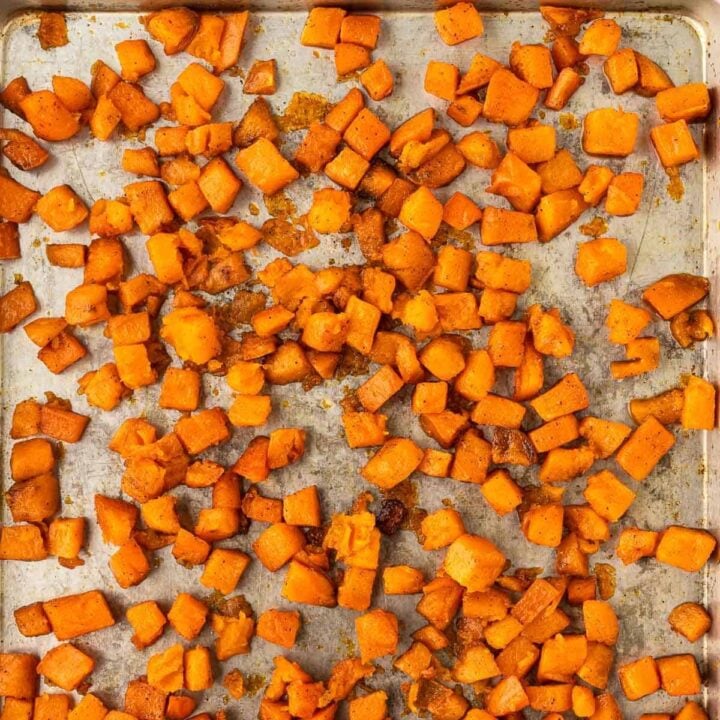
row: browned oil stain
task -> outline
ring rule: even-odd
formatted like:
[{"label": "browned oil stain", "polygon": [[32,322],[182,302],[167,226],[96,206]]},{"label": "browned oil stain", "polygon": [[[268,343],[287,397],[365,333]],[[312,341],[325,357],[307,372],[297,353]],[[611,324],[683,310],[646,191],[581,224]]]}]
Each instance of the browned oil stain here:
[{"label": "browned oil stain", "polygon": [[246,695],[252,697],[262,690],[265,684],[265,676],[258,674],[250,674],[245,679],[245,685]]},{"label": "browned oil stain", "polygon": [[566,112],[568,113],[560,113],[559,118],[559,123],[562,128],[566,130],[574,130],[580,127],[580,122],[578,118],[572,113]]},{"label": "browned oil stain", "polygon": [[295,203],[283,192],[278,192],[273,195],[265,195],[264,200],[267,211],[272,216],[278,218],[289,219],[295,222],[295,217],[297,210]]},{"label": "browned oil stain", "polygon": [[617,584],[616,579],[616,571],[613,566],[605,563],[597,563],[594,567],[598,585],[598,591],[601,599],[606,600],[612,598],[615,593]]},{"label": "browned oil stain", "polygon": [[317,93],[300,91],[294,93],[283,114],[278,119],[278,124],[281,130],[286,132],[308,128],[312,123],[323,120],[331,104],[325,97]]},{"label": "browned oil stain", "polygon": [[668,194],[674,201],[679,203],[682,199],[684,195],[684,185],[680,176],[679,169],[674,167],[666,170],[669,180],[667,187]]},{"label": "browned oil stain", "polygon": [[606,233],[608,229],[608,224],[602,217],[596,216],[590,221],[580,226],[579,229],[582,234],[592,237],[599,237]]}]

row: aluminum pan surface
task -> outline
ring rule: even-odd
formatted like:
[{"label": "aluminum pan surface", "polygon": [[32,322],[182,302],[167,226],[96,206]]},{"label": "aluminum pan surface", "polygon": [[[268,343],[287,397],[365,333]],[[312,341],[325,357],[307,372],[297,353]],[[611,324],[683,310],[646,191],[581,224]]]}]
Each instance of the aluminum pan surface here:
[{"label": "aluminum pan surface", "polygon": [[[630,271],[617,280],[591,291],[582,288],[572,272],[576,243],[583,238],[576,225],[547,245],[506,249],[508,254],[532,260],[534,284],[522,302],[559,306],[578,334],[577,350],[570,361],[547,363],[548,382],[575,368],[590,387],[593,413],[626,421],[625,403],[630,396],[651,394],[676,384],[680,374],[716,366],[714,344],[688,352],[674,347],[665,323],[653,325],[663,344],[662,368],[648,377],[613,384],[607,365],[621,354],[607,344],[602,325],[607,304],[613,296],[637,301],[639,288],[669,271],[705,272],[716,266],[716,205],[706,208],[706,173],[715,171],[699,163],[683,167],[684,198],[677,204],[667,196],[665,175],[652,154],[646,131],[657,121],[653,102],[631,95],[612,96],[595,59],[590,76],[565,110],[580,119],[590,108],[612,104],[642,114],[638,151],[625,162],[609,161],[611,167],[642,171],[647,183],[640,212],[629,218],[611,218],[607,234],[628,243]],[[75,394],[77,377],[111,359],[109,344],[96,328],[80,334],[91,350],[90,356],[57,378],[34,359],[36,350],[19,330],[2,339],[2,438],[7,438],[9,413],[16,402],[47,390],[73,399],[74,407],[93,416],[82,444],[68,447],[59,467],[65,514],[91,517],[94,492],[117,495],[122,464],[103,449],[111,432],[126,417],[144,414],[166,431],[178,415],[156,410],[156,390],[139,391],[112,414],[96,412]],[[449,48],[440,45],[427,12],[386,13],[376,57],[384,57],[397,76],[395,95],[379,105],[379,113],[392,125],[431,103],[438,107],[440,119],[457,137],[465,132],[443,117],[443,104],[422,92],[425,63],[438,56],[465,67],[477,50],[503,60],[512,41],[540,42],[547,30],[538,13],[488,14],[484,39]],[[110,551],[91,525],[86,566],[69,572],[49,562],[2,564],[1,638],[3,648],[43,650],[53,645],[52,638],[22,639],[15,629],[11,611],[21,604],[94,587],[107,587],[119,621],[127,605],[153,597],[168,605],[176,591],[201,593],[197,572],[179,568],[166,549],[156,554],[160,564],[141,586],[120,593],[106,565]],[[367,455],[346,449],[339,423],[343,383],[327,383],[305,394],[296,386],[272,389],[275,411],[268,426],[299,425],[309,429],[308,451],[302,463],[277,473],[261,490],[276,497],[315,482],[321,489],[325,514],[345,510],[364,485],[356,472]],[[128,37],[146,37],[134,13],[75,13],[68,16],[71,45],[45,53],[38,48],[33,15],[15,17],[2,34],[2,82],[23,73],[34,88],[47,87],[54,72],[89,79],[89,68],[97,58],[116,66],[113,44]],[[668,631],[665,616],[679,601],[715,598],[714,581],[653,564],[618,569],[618,591],[614,600],[621,619],[620,659],[687,651],[688,643]],[[703,435],[678,433],[677,446],[646,483],[634,487],[639,497],[621,524],[659,528],[671,522],[717,527],[714,503],[717,480],[707,469],[717,467],[715,446],[706,449]],[[254,59],[277,58],[280,90],[269,101],[279,113],[296,90],[313,90],[337,101],[350,86],[335,83],[332,53],[304,48],[297,43],[305,13],[258,13],[254,17],[240,65],[246,70]],[[677,84],[714,77],[715,67],[706,64],[709,27],[680,17],[649,13],[622,13],[623,42],[660,61]],[[132,178],[118,169],[123,148],[138,146],[131,141],[98,143],[83,135],[78,140],[52,145],[53,160],[27,182],[42,191],[66,181],[89,203],[101,197],[116,197]],[[523,541],[515,517],[500,519],[485,505],[476,487],[418,476],[415,480],[419,506],[431,511],[450,501],[463,512],[469,530],[492,537],[518,566],[546,566],[552,554]],[[86,232],[54,234],[36,218],[22,228],[23,259],[2,265],[4,288],[10,287],[17,272],[33,282],[43,315],[62,314],[64,293],[81,282],[81,272],[48,267],[43,249],[47,242],[88,241]],[[113,629],[80,640],[98,658],[92,689],[121,706],[119,691],[129,679],[143,673],[148,656],[177,641],[171,630],[153,647],[141,653],[131,647],[129,626],[121,621]],[[297,647],[289,654],[319,676],[352,649],[354,612],[338,609],[332,611],[301,607],[304,624]],[[283,572],[271,575],[254,562],[239,586],[257,612],[284,604],[279,594]],[[383,543],[383,564],[412,562],[430,574],[442,556],[421,551],[413,534],[406,531]],[[159,68],[143,83],[151,99],[166,99],[168,86],[188,60],[186,56],[166,58],[153,43]],[[362,260],[358,252],[344,249],[337,238],[325,237],[319,247],[297,258],[312,266],[324,266],[332,256],[340,265]],[[385,597],[376,585],[375,604],[396,611],[403,621],[401,649],[422,619],[413,612],[417,597]],[[255,638],[251,654],[223,664],[267,678],[277,648]],[[222,119],[237,120],[252,99],[242,95],[240,79],[230,77],[218,113]],[[471,168],[453,186],[488,204],[501,204],[501,199],[484,195],[490,174]],[[407,410],[392,408],[390,428],[428,442]],[[660,695],[632,705],[631,715],[677,709],[679,702]],[[579,151],[580,130],[558,128],[559,146],[567,147],[585,164],[592,162]],[[253,433],[236,430],[232,442],[213,455],[231,463]],[[222,380],[205,377],[206,404],[229,404]],[[147,268],[141,235],[126,237],[136,271]],[[191,514],[210,500],[204,490],[182,497]],[[242,215],[258,197],[246,186],[232,211]],[[230,704],[239,716],[252,715],[257,697]],[[246,549],[261,529],[258,525],[231,545]],[[308,188],[290,191],[301,211],[308,207]],[[258,267],[277,255],[265,247],[249,260]],[[615,564],[611,542],[594,560]],[[216,688],[207,697],[207,708],[216,707],[225,694]],[[502,144],[505,129],[483,125]],[[399,717],[402,705],[396,689],[392,716]],[[196,642],[210,645],[212,638],[207,628]],[[381,688],[389,678],[380,674],[370,684]],[[285,149],[290,151],[302,133],[289,136]],[[18,119],[6,112],[3,122],[16,127]],[[706,148],[715,147],[715,135],[704,139]],[[545,120],[557,124],[558,116],[549,112]],[[692,128],[701,143],[704,128]],[[582,483],[575,483],[572,492],[579,496]]]}]

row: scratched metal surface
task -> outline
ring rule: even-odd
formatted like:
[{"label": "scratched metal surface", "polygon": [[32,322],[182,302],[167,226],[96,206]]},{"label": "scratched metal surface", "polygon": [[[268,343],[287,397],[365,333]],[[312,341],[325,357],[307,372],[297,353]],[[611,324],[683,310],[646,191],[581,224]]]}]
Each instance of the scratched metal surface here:
[{"label": "scratched metal surface", "polygon": [[[653,102],[631,95],[613,96],[595,59],[588,79],[566,108],[565,125],[595,106],[618,105],[642,115],[638,150],[628,159],[607,164],[642,172],[647,182],[640,211],[630,218],[611,218],[606,235],[621,238],[629,246],[629,273],[592,291],[581,287],[572,271],[576,243],[583,238],[576,225],[548,244],[506,249],[508,254],[532,260],[534,283],[522,302],[558,306],[577,332],[577,349],[571,360],[547,363],[549,383],[571,369],[578,371],[590,388],[593,414],[628,421],[625,405],[630,396],[651,394],[676,384],[682,372],[715,374],[717,349],[713,343],[687,352],[674,346],[665,323],[656,322],[650,330],[662,338],[662,365],[651,377],[613,383],[607,363],[621,354],[608,345],[602,323],[611,297],[639,300],[639,288],[667,272],[714,273],[717,260],[717,191],[712,163],[696,163],[681,169],[684,193],[679,203],[667,196],[667,179],[652,154],[646,132],[657,120]],[[98,659],[91,688],[119,708],[126,681],[143,673],[148,656],[179,640],[171,630],[144,653],[133,649],[123,609],[143,599],[158,599],[167,607],[179,590],[205,595],[197,581],[199,572],[180,568],[166,549],[156,553],[157,567],[142,585],[121,593],[106,564],[113,547],[104,546],[91,522],[84,567],[69,571],[50,560],[35,564],[6,562],[0,566],[0,648],[41,652],[53,645],[53,638],[23,639],[16,631],[11,612],[18,606],[48,597],[100,587],[109,595],[119,623],[114,628],[78,641]],[[93,517],[93,494],[118,495],[122,466],[104,447],[121,419],[144,414],[163,431],[170,428],[179,414],[156,409],[156,388],[138,391],[114,413],[97,412],[76,394],[76,381],[83,373],[111,359],[110,345],[98,327],[78,332],[92,353],[61,376],[52,376],[35,357],[36,349],[20,330],[2,338],[2,478],[7,488],[9,445],[6,440],[11,409],[18,401],[50,390],[73,401],[74,408],[93,417],[82,443],[67,447],[58,465],[65,515]],[[396,77],[396,92],[374,109],[392,125],[430,103],[439,108],[439,120],[457,136],[465,132],[443,118],[443,104],[422,92],[425,62],[439,56],[466,68],[473,52],[481,51],[505,62],[511,41],[540,42],[547,29],[535,11],[487,14],[485,37],[450,49],[440,45],[428,12],[385,13],[380,43],[374,56],[386,59]],[[310,432],[304,461],[272,476],[261,491],[275,497],[315,482],[320,487],[325,514],[347,510],[354,496],[366,488],[357,473],[368,453],[348,450],[341,435],[339,404],[346,384],[357,386],[359,377],[301,392],[297,386],[271,389],[275,409],[268,426],[300,425]],[[682,600],[716,601],[714,571],[694,577],[653,563],[622,568],[613,556],[611,541],[594,559],[618,566],[618,590],[613,601],[622,619],[618,658],[689,651],[702,655],[707,672],[715,673],[716,639],[692,647],[669,630],[664,618]],[[30,12],[13,17],[0,34],[1,82],[25,74],[33,88],[49,87],[54,72],[89,79],[90,66],[98,58],[117,68],[113,45],[126,37],[147,37],[133,12],[75,12],[68,15],[70,45],[47,52],[41,51],[35,37],[37,20]],[[677,431],[677,447],[644,484],[633,486],[639,497],[620,525],[635,525],[657,529],[672,522],[717,528],[717,447],[705,436]],[[305,12],[257,12],[239,65],[246,70],[254,59],[277,58],[280,90],[269,100],[280,113],[295,90],[313,90],[337,101],[351,84],[336,84],[331,52],[303,48],[297,43]],[[620,14],[624,43],[660,61],[677,84],[715,78],[716,69],[708,55],[714,44],[711,26],[702,20],[650,11]],[[38,174],[24,175],[10,167],[11,174],[43,192],[60,183],[69,183],[89,204],[100,197],[115,197],[132,178],[118,169],[123,148],[137,146],[132,140],[97,143],[84,132],[78,138],[51,146],[53,158]],[[500,545],[516,567],[549,566],[552,553],[524,542],[515,515],[500,519],[487,507],[475,486],[415,475],[419,506],[431,511],[450,501],[463,512],[469,530],[488,536]],[[47,242],[88,241],[86,231],[55,234],[36,217],[22,228],[23,259],[2,265],[3,293],[19,274],[33,282],[43,315],[62,315],[65,292],[81,282],[82,272],[49,267],[44,256]],[[324,677],[332,663],[353,651],[355,612],[302,607],[303,629],[291,656],[314,674]],[[269,574],[255,561],[239,586],[256,611],[286,606],[279,593],[284,573]],[[443,554],[422,552],[413,533],[404,531],[383,544],[383,564],[410,562],[431,575]],[[168,86],[188,60],[187,55],[168,59],[153,42],[159,68],[142,83],[154,101],[166,100]],[[356,248],[345,249],[339,238],[325,236],[318,247],[296,259],[312,266],[362,261]],[[267,677],[278,648],[255,638],[251,654],[225,662],[224,671],[237,666],[247,675]],[[422,620],[413,610],[417,597],[385,597],[376,585],[375,605],[397,611],[402,621],[401,650]],[[490,173],[471,168],[440,197],[460,188],[484,204],[503,204],[502,199],[484,194]],[[217,114],[222,119],[237,120],[249,104],[238,78],[229,77]],[[390,430],[428,442],[407,410],[408,391],[390,409]],[[592,161],[581,153],[579,127],[563,128],[554,112],[544,118],[558,126],[559,146],[568,147],[583,167]],[[231,464],[254,433],[236,429],[231,442],[209,455]],[[674,711],[680,702],[659,694],[627,709],[632,718],[644,711]],[[371,679],[370,686],[390,688],[394,718],[402,713],[398,675],[386,673]],[[229,399],[222,380],[204,377],[205,404],[227,406]],[[180,488],[175,491],[189,514],[210,503],[208,492]],[[126,237],[135,272],[149,268],[140,234]],[[326,184],[322,177],[288,192],[302,212],[307,209],[311,185]],[[228,705],[235,717],[253,716],[259,694]],[[228,699],[218,687],[203,696],[200,708],[217,708]],[[260,200],[246,185],[232,212],[247,216],[249,202]],[[712,155],[716,142],[711,122],[709,132],[695,125],[693,133]],[[277,255],[264,246],[248,258],[256,268]],[[262,527],[256,524],[249,534],[226,544],[247,549]],[[504,129],[477,123],[503,145]],[[297,144],[301,131],[285,138],[286,155]],[[196,643],[210,645],[213,639],[207,627]],[[694,5],[697,13],[718,9],[713,3]],[[7,112],[2,121],[11,127],[23,125]],[[579,497],[584,483],[576,480],[569,494]],[[515,475],[531,483],[535,471]],[[486,335],[481,331],[474,340],[482,346]],[[602,212],[586,212],[583,222]]]}]

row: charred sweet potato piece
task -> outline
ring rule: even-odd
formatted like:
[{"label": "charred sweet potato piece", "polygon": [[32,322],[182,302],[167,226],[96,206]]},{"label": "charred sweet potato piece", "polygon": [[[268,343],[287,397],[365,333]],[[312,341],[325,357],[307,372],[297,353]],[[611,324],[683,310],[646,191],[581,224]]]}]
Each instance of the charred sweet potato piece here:
[{"label": "charred sweet potato piece", "polygon": [[685,311],[679,313],[670,321],[670,329],[674,338],[682,348],[687,348],[692,346],[694,342],[706,340],[708,338],[713,337],[715,330],[714,322],[706,310],[697,309],[689,312]]},{"label": "charred sweet potato piece", "polygon": [[25,171],[35,169],[43,165],[49,157],[49,153],[35,141],[24,133],[18,130],[8,129],[0,129],[0,141],[4,142],[2,149],[2,153],[18,168]]}]

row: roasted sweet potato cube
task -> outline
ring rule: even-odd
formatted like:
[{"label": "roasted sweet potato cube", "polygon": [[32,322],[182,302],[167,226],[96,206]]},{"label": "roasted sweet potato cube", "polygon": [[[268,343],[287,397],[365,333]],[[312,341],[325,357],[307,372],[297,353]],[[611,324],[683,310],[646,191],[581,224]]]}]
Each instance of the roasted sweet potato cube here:
[{"label": "roasted sweet potato cube", "polygon": [[673,435],[653,416],[649,416],[633,433],[617,453],[616,460],[622,469],[630,475],[635,481],[642,481],[651,473],[655,466],[674,444],[675,440]]},{"label": "roasted sweet potato cube", "polygon": [[156,121],[160,115],[159,107],[148,98],[139,86],[125,81],[120,81],[108,92],[108,97],[119,112],[123,123],[131,132],[137,132],[147,125]]},{"label": "roasted sweet potato cube", "polygon": [[672,81],[664,70],[653,61],[641,53],[635,52],[636,59],[639,77],[639,81],[636,88],[636,92],[640,95],[647,97],[654,97],[661,91],[675,86]]},{"label": "roasted sweet potato cube", "polygon": [[16,522],[25,521],[38,523],[48,519],[58,511],[60,507],[59,488],[57,479],[54,475],[47,473],[29,479],[16,482],[6,494],[6,500],[12,516]]},{"label": "roasted sweet potato cube", "polygon": [[49,153],[33,139],[24,133],[18,130],[6,129],[0,129],[0,140],[5,142],[2,148],[2,153],[14,165],[20,169],[26,171],[34,169],[43,165],[49,157]]},{"label": "roasted sweet potato cube", "polygon": [[647,656],[622,665],[618,669],[618,677],[625,696],[630,700],[637,700],[660,689],[660,679],[656,662],[652,657]]},{"label": "roasted sweet potato cube", "polygon": [[528,213],[509,210],[502,208],[486,207],[484,211],[481,226],[481,238],[483,245],[490,246],[509,243],[518,243],[533,242],[538,239],[537,230],[534,216]]},{"label": "roasted sweet potato cube", "polygon": [[394,487],[412,474],[420,464],[423,458],[423,451],[419,448],[408,438],[389,438],[362,469],[361,473],[366,480],[382,488],[388,489]]},{"label": "roasted sweet potato cube", "polygon": [[597,238],[579,244],[576,258],[575,271],[585,285],[592,287],[598,284],[612,280],[625,272],[627,268],[627,249],[622,242],[614,238]]},{"label": "roasted sweet potato cube", "polygon": [[431,60],[427,66],[424,81],[424,86],[425,92],[444,100],[451,101],[455,99],[456,92],[460,77],[459,70],[456,65],[449,63]]},{"label": "roasted sweet potato cube", "polygon": [[611,181],[607,190],[605,205],[606,212],[611,215],[624,216],[631,215],[636,212],[640,204],[644,183],[644,176],[639,173],[626,172],[616,175]]},{"label": "roasted sweet potato cube", "polygon": [[569,227],[588,207],[578,190],[572,188],[565,190],[559,190],[542,197],[537,207],[535,216],[539,239],[545,243]]},{"label": "roasted sweet potato cube", "polygon": [[110,498],[100,495],[95,495],[95,509],[97,522],[101,529],[104,541],[116,545],[121,545],[128,541],[134,529],[138,514],[138,510],[136,506],[121,500]]},{"label": "roasted sweet potato cube", "polygon": [[650,130],[650,136],[656,151],[663,166],[667,168],[681,165],[699,158],[700,152],[685,120],[681,119],[674,122],[654,127]]},{"label": "roasted sweet potato cube", "polygon": [[40,430],[40,425],[41,405],[35,400],[30,399],[18,403],[14,408],[10,433],[10,437],[14,439],[24,438],[39,434]]},{"label": "roasted sweet potato cube", "polygon": [[603,55],[610,56],[615,52],[620,41],[621,35],[621,28],[615,21],[611,19],[600,18],[593,21],[587,29],[580,41],[579,48],[580,53],[584,55]]},{"label": "roasted sweet potato cube", "polygon": [[41,195],[37,192],[26,187],[8,176],[0,175],[0,218],[11,222],[24,223],[29,220]]},{"label": "roasted sweet potato cube", "polygon": [[712,620],[706,609],[700,604],[692,602],[685,602],[675,607],[668,616],[668,621],[673,630],[682,635],[691,642],[695,642],[708,632],[712,624]]},{"label": "roasted sweet potato cube", "polygon": [[590,165],[587,169],[578,189],[584,200],[589,205],[596,206],[605,194],[614,176],[613,171],[604,166]]},{"label": "roasted sweet potato cube", "polygon": [[161,636],[167,621],[165,616],[155,601],[146,601],[129,607],[125,614],[134,631],[134,633],[131,639],[136,648],[143,649],[151,645]]},{"label": "roasted sweet potato cube", "polygon": [[112,572],[121,588],[127,588],[141,583],[150,572],[150,565],[144,551],[134,539],[130,539],[119,548],[111,557],[109,563]]},{"label": "roasted sweet potato cube", "polygon": [[356,152],[367,161],[371,160],[378,151],[390,140],[391,132],[385,123],[367,108],[363,108],[354,118],[343,134],[344,141]]},{"label": "roasted sweet potato cube", "polygon": [[612,89],[615,94],[621,94],[634,87],[639,82],[639,72],[635,52],[629,48],[625,48],[617,50],[607,58],[603,65],[603,69]]},{"label": "roasted sweet potato cube", "polygon": [[637,113],[625,112],[611,108],[599,108],[591,111],[585,116],[583,126],[583,150],[590,155],[600,155],[622,157],[628,156],[634,151],[639,121]]},{"label": "roasted sweet potato cube", "polygon": [[29,699],[12,698],[8,697],[4,701],[3,711],[2,715],[5,720],[31,720],[34,708],[34,702]]},{"label": "roasted sweet potato cube", "polygon": [[482,18],[473,4],[469,2],[459,2],[451,6],[435,11],[434,20],[437,31],[442,40],[448,45],[454,45],[482,36],[484,30]]},{"label": "roasted sweet potato cube", "polygon": [[175,599],[167,616],[168,620],[177,633],[187,640],[192,640],[198,635],[204,626],[208,611],[208,605],[187,593],[179,593]]},{"label": "roasted sweet potato cube", "polygon": [[186,530],[181,528],[176,537],[172,553],[175,558],[179,563],[192,566],[202,564],[205,562],[210,552],[211,547],[209,543]]},{"label": "roasted sweet potato cube", "polygon": [[549,421],[564,415],[587,408],[589,404],[589,398],[586,390],[582,382],[576,374],[572,373],[563,377],[558,383],[545,393],[529,403],[544,421]]},{"label": "roasted sweet potato cube", "polygon": [[144,39],[135,39],[131,40],[125,40],[115,45],[115,48],[121,68],[121,72],[123,79],[129,82],[136,82],[142,77],[155,69],[155,59],[147,43]]},{"label": "roasted sweet potato cube", "polygon": [[301,35],[301,44],[306,46],[332,49],[338,41],[343,21],[346,15],[346,10],[334,7],[317,7],[310,11]]},{"label": "roasted sweet potato cube", "polygon": [[283,498],[283,519],[285,523],[292,525],[315,527],[320,527],[322,517],[317,487],[313,485],[288,495]]},{"label": "roasted sweet potato cube", "polygon": [[0,299],[0,333],[5,333],[10,331],[37,310],[37,303],[32,286],[29,281],[23,281],[3,295]]},{"label": "roasted sweet potato cube", "polygon": [[387,434],[386,427],[386,416],[367,412],[349,412],[343,414],[342,419],[348,446],[352,448],[369,447],[382,444]]},{"label": "roasted sweet potato cube", "polygon": [[93,590],[83,593],[64,596],[43,602],[43,607],[52,627],[54,634],[58,640],[68,640],[112,626],[115,622],[113,616],[101,591]]},{"label": "roasted sweet potato cube", "polygon": [[491,75],[483,108],[483,116],[491,122],[501,122],[510,126],[522,125],[530,116],[538,100],[538,90],[528,83],[520,79],[509,70],[499,69]]},{"label": "roasted sweet potato cube", "polygon": [[151,36],[163,44],[165,54],[172,55],[185,49],[197,30],[199,19],[197,13],[187,8],[179,7],[161,10],[142,17],[141,21],[146,27]]},{"label": "roasted sweet potato cube", "polygon": [[183,646],[178,643],[169,647],[165,651],[152,655],[149,659],[147,665],[147,678],[150,685],[165,692],[174,692],[183,688],[184,680],[184,670],[183,666],[184,652]]},{"label": "roasted sweet potato cube", "polygon": [[75,268],[83,267],[85,263],[86,246],[81,244],[72,243],[66,244],[50,244],[46,246],[46,253],[50,264],[58,267]]},{"label": "roasted sweet potato cube", "polygon": [[20,524],[18,525],[8,525],[0,530],[0,559],[5,560],[33,561],[44,560],[48,555],[44,538],[38,526],[31,524]]},{"label": "roasted sweet potato cube", "polygon": [[16,481],[24,480],[53,471],[55,465],[54,453],[52,444],[46,439],[37,438],[16,443],[12,447],[10,462],[10,470],[12,478]]},{"label": "roasted sweet potato cube", "polygon": [[535,206],[540,198],[542,181],[539,175],[510,151],[503,158],[493,172],[490,185],[487,191],[507,198],[515,209],[522,212],[530,212]]},{"label": "roasted sweet potato cube", "polygon": [[520,294],[526,291],[530,287],[531,269],[530,262],[509,258],[499,253],[487,252],[479,252],[476,257],[476,268],[475,277],[481,287],[508,291]]},{"label": "roasted sweet potato cube", "polygon": [[259,137],[252,145],[239,151],[236,157],[235,162],[251,184],[257,187],[265,194],[272,195],[299,177],[297,172],[270,141],[263,137]]},{"label": "roasted sweet potato cube", "polygon": [[37,680],[38,676],[37,669],[38,661],[34,655],[17,653],[1,653],[0,658],[0,695],[4,698],[31,699],[35,697],[37,689]]},{"label": "roasted sweet potato cube", "polygon": [[527,331],[527,326],[524,322],[510,321],[502,321],[493,325],[490,332],[487,349],[494,367],[518,367],[521,363],[524,355],[525,339]]},{"label": "roasted sweet potato cube", "polygon": [[716,540],[710,533],[704,530],[677,526],[669,526],[661,535],[655,554],[658,561],[674,566],[689,572],[697,572],[703,567],[710,557],[716,547]]},{"label": "roasted sweet potato cube", "polygon": [[0,261],[18,259],[21,255],[19,237],[19,233],[17,223],[11,222],[0,221]]},{"label": "roasted sweet potato cube", "polygon": [[243,86],[243,92],[246,94],[267,95],[274,94],[277,88],[276,69],[275,59],[269,60],[259,60],[255,61],[248,71]]},{"label": "roasted sweet potato cube", "polygon": [[220,548],[216,548],[210,553],[200,580],[201,584],[226,595],[233,592],[250,562],[249,556],[239,550]]},{"label": "roasted sweet potato cube", "polygon": [[17,608],[14,612],[14,619],[19,632],[26,637],[35,637],[49,634],[52,630],[48,619],[40,602],[36,602],[28,605]]},{"label": "roasted sweet potato cube", "polygon": [[334,58],[337,76],[340,78],[347,76],[356,71],[370,66],[371,62],[370,50],[362,46],[350,43],[340,42],[335,45],[334,50]]},{"label": "roasted sweet potato cube", "polygon": [[549,503],[544,505],[534,505],[522,515],[521,528],[528,541],[542,546],[557,547],[561,544],[564,513],[564,507],[557,503]]},{"label": "roasted sweet potato cube", "polygon": [[0,104],[1,104],[19,117],[24,119],[24,113],[20,105],[20,101],[32,92],[25,77],[19,76],[9,81],[7,85],[0,92]]},{"label": "roasted sweet potato cube", "polygon": [[60,688],[67,691],[75,690],[87,677],[93,670],[95,666],[94,659],[69,643],[54,647],[46,653],[37,667],[37,671],[51,683]]},{"label": "roasted sweet potato cube", "polygon": [[709,112],[711,106],[709,92],[707,86],[702,83],[690,83],[685,85],[664,89],[657,93],[655,97],[657,110],[665,122],[674,122],[680,120],[688,122],[705,118]]},{"label": "roasted sweet potato cube", "polygon": [[268,609],[259,616],[257,624],[256,632],[258,636],[267,641],[285,648],[292,648],[295,644],[296,637],[301,625],[301,621],[300,614],[296,611],[284,611],[276,609]]},{"label": "roasted sweet potato cube", "polygon": [[635,498],[636,494],[617,479],[615,475],[606,469],[588,478],[587,485],[583,495],[597,514],[611,522],[617,522],[629,508]]},{"label": "roasted sweet potato cube", "polygon": [[355,625],[362,662],[365,663],[379,657],[389,654],[395,654],[398,640],[398,619],[393,613],[378,609],[375,609],[355,619]]},{"label": "roasted sweet potato cube", "polygon": [[136,679],[129,682],[126,688],[124,699],[124,714],[144,720],[161,720],[166,717],[166,707],[168,699],[165,692],[151,685],[143,679]]},{"label": "roasted sweet potato cube", "polygon": [[521,79],[537,89],[545,89],[551,87],[553,83],[552,60],[550,51],[546,46],[538,44],[523,45],[518,42],[514,42],[511,47],[510,54],[510,66],[513,72]]},{"label": "roasted sweet potato cube", "polygon": [[221,408],[207,408],[191,416],[182,418],[176,423],[175,430],[188,453],[197,454],[212,446],[223,443],[231,436],[227,426],[227,417]]},{"label": "roasted sweet potato cube", "polygon": [[159,399],[159,407],[169,408],[186,412],[192,412],[198,408],[200,396],[200,377],[197,371],[190,369],[172,367],[167,369],[164,376]]},{"label": "roasted sweet potato cube", "polygon": [[630,305],[619,300],[615,299],[610,302],[608,315],[606,319],[605,324],[609,331],[609,338],[612,343],[625,344],[635,339],[650,322],[652,318],[647,310]]},{"label": "roasted sweet potato cube", "polygon": [[704,298],[709,293],[709,283],[706,278],[687,274],[674,274],[662,278],[646,288],[643,294],[643,299],[659,314],[665,319],[670,319],[681,312],[691,307]]},{"label": "roasted sweet potato cube", "polygon": [[49,141],[59,141],[66,140],[74,136],[80,128],[77,115],[70,112],[61,102],[56,94],[47,90],[32,92],[21,99],[19,103],[25,118],[31,125],[36,136]]},{"label": "roasted sweet potato cube", "polygon": [[124,187],[125,196],[129,203],[131,212],[135,221],[142,232],[148,235],[158,232],[163,226],[172,222],[174,215],[168,201],[162,184],[156,181],[143,181],[130,184]]}]

